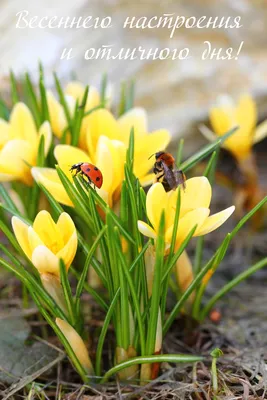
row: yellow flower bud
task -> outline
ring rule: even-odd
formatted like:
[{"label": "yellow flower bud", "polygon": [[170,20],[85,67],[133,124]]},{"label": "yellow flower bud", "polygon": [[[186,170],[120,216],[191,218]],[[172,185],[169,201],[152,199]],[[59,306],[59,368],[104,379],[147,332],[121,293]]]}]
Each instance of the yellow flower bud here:
[{"label": "yellow flower bud", "polygon": [[62,332],[72,348],[77,358],[88,374],[89,375],[93,375],[94,373],[93,367],[86,347],[84,342],[80,336],[71,325],[67,322],[57,317],[56,322],[56,323],[59,328]]}]

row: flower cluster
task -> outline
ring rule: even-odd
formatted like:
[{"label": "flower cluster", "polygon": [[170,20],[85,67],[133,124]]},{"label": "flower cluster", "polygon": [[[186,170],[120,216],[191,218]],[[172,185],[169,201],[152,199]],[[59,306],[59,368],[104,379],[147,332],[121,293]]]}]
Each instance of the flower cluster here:
[{"label": "flower cluster", "polygon": [[[263,200],[228,234],[208,263],[202,266],[203,238],[197,245],[198,264],[193,267],[185,249],[192,237],[204,236],[220,227],[234,213],[235,207],[231,206],[211,215],[212,186],[209,180],[209,171],[206,176],[190,177],[184,186],[168,191],[152,171],[156,159],[150,155],[165,150],[170,141],[170,133],[163,128],[149,133],[146,111],[134,106],[124,92],[119,111],[115,113],[105,86],[99,91],[91,85],[89,89],[78,82],[70,82],[64,90],[56,77],[58,96],[44,87],[42,70],[39,85],[41,94],[36,94],[27,75],[30,101],[30,106],[18,101],[0,122],[0,195],[2,200],[0,226],[13,248],[2,248],[8,259],[0,257],[0,265],[12,272],[22,281],[42,314],[63,345],[74,367],[86,383],[94,376],[100,376],[106,367],[101,364],[104,344],[109,324],[113,325],[115,346],[112,358],[116,362],[105,375],[104,380],[117,373],[120,379],[138,379],[143,383],[157,376],[160,362],[193,362],[203,360],[199,355],[161,354],[164,336],[180,311],[191,315],[200,323],[216,300],[228,291],[228,287],[205,304],[202,298],[205,288],[222,260],[233,237],[243,225],[267,200]],[[256,129],[256,113],[254,104],[248,96],[243,96],[237,108],[214,108],[211,112],[211,123],[216,133],[226,139],[225,145],[243,164],[247,159],[253,142],[264,136],[266,123]],[[83,291],[87,291],[106,315],[96,349],[88,351],[86,326],[91,322],[83,311]],[[82,179],[77,181],[72,175],[74,163],[86,167],[82,163],[92,163],[95,171],[103,174],[103,184],[97,188],[89,187],[90,179],[83,185]],[[217,142],[207,148],[202,149],[185,162],[181,169],[190,170],[200,160],[209,156],[218,146]],[[165,313],[170,284],[178,299],[170,314]],[[158,165],[167,180],[167,173],[175,175],[176,165]],[[246,277],[266,265],[267,259],[246,271]],[[236,124],[240,126],[236,136],[228,137],[226,132]],[[3,214],[7,211],[13,214],[11,221],[13,232],[8,218]],[[94,273],[101,290],[90,279]],[[244,279],[242,273],[229,287]],[[210,163],[210,170],[215,166],[213,153]],[[44,207],[43,196],[49,201]],[[151,185],[147,192],[142,188]],[[174,273],[177,283],[171,278]],[[17,92],[13,98],[20,98]]]}]

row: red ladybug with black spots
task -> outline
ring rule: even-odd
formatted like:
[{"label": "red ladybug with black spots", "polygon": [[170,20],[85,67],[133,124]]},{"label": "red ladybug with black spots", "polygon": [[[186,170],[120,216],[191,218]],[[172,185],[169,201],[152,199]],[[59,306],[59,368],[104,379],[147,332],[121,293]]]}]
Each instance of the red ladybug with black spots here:
[{"label": "red ladybug with black spots", "polygon": [[103,183],[103,177],[101,172],[95,165],[85,162],[81,162],[76,164],[75,164],[70,168],[70,172],[75,171],[75,176],[79,173],[81,174],[85,181],[91,184],[93,182],[94,186],[100,189]]}]

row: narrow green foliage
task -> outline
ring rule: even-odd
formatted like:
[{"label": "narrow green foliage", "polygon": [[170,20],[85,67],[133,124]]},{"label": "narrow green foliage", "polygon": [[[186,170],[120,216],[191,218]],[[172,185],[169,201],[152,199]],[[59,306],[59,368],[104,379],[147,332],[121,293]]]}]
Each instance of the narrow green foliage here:
[{"label": "narrow green foliage", "polygon": [[73,298],[69,281],[68,276],[67,270],[63,260],[61,258],[59,263],[60,267],[60,280],[63,291],[64,296],[67,307],[69,319],[72,326],[75,326],[76,320],[75,310]]},{"label": "narrow green foliage", "polygon": [[148,329],[146,345],[146,354],[150,355],[154,353],[156,339],[157,325],[160,310],[161,288],[161,284],[163,272],[165,242],[164,231],[165,233],[165,215],[163,211],[162,213],[159,225],[159,231],[157,240],[155,266],[153,280],[150,311]]},{"label": "narrow green foliage", "polygon": [[131,366],[140,364],[153,363],[160,363],[164,362],[171,363],[189,363],[203,361],[204,358],[200,356],[185,355],[179,354],[163,354],[159,355],[153,355],[137,357],[131,359],[119,364],[112,368],[106,373],[100,383],[105,383],[109,378],[116,374],[120,371]]},{"label": "narrow green foliage", "polygon": [[103,349],[104,343],[109,325],[116,307],[117,302],[119,298],[119,291],[117,291],[108,309],[106,314],[98,341],[96,353],[95,371],[96,375],[96,376],[100,376],[101,372],[101,364]]},{"label": "narrow green foliage", "polygon": [[216,348],[210,353],[212,357],[212,365],[211,369],[212,375],[212,379],[213,393],[216,395],[218,391],[218,386],[217,367],[217,359],[223,355],[223,352],[218,348]]},{"label": "narrow green foliage", "polygon": [[126,82],[122,82],[120,88],[120,100],[118,108],[118,116],[120,116],[124,114],[126,109]]},{"label": "narrow green foliage", "polygon": [[39,300],[38,296],[35,292],[30,290],[31,295],[33,298],[39,309],[39,310],[45,319],[52,328],[60,340],[64,347],[73,365],[81,377],[84,383],[87,383],[89,380],[86,374],[85,370],[78,359],[70,344],[54,321],[54,320],[42,305],[40,301]]},{"label": "narrow green foliage", "polygon": [[[38,185],[35,181],[34,184],[31,190],[31,201],[29,205],[29,209],[28,214],[30,219],[33,220],[35,217],[37,213],[39,205],[40,194],[40,190]],[[43,134],[40,138],[38,149],[37,160],[37,166],[39,167],[43,167],[45,162],[45,139]]]},{"label": "narrow green foliage", "polygon": [[68,124],[70,130],[72,133],[72,120],[70,111],[68,107],[68,105],[65,98],[64,92],[62,88],[61,84],[58,78],[56,73],[54,73],[54,78],[56,87],[59,97],[60,103],[62,104],[64,111]]},{"label": "narrow green foliage", "polygon": [[73,146],[77,146],[79,141],[80,132],[85,112],[85,109],[87,101],[89,90],[89,86],[86,86],[82,100],[81,104],[76,107],[75,113],[73,119],[73,131],[71,139],[71,143]]},{"label": "narrow green foliage", "polygon": [[229,282],[226,284],[218,291],[216,293],[207,303],[201,312],[200,317],[201,322],[208,314],[216,303],[219,300],[223,297],[231,290],[236,286],[252,275],[259,270],[267,266],[267,258],[264,258],[264,259],[258,262],[257,263],[246,270],[242,272]]},{"label": "narrow green foliage", "polygon": [[44,76],[43,69],[41,64],[40,62],[39,71],[40,72],[39,79],[39,88],[41,100],[41,109],[42,121],[50,121],[48,105],[47,101],[46,90],[44,80]]},{"label": "narrow green foliage", "polygon": [[131,173],[133,172],[134,162],[134,127],[132,127],[130,132],[129,143],[126,155],[126,163],[128,168]]},{"label": "narrow green foliage", "polygon": [[57,172],[60,179],[67,193],[74,205],[77,212],[84,221],[86,223],[90,226],[92,226],[93,221],[91,216],[88,210],[88,207],[83,198],[84,193],[80,192],[84,189],[80,186],[78,189],[78,185],[75,187],[68,178],[65,174],[60,168],[61,167],[56,166]]},{"label": "narrow green foliage", "polygon": [[0,196],[2,200],[3,200],[5,204],[11,211],[11,212],[15,212],[15,213],[19,214],[19,211],[13,200],[11,198],[8,192],[3,184],[0,184]]},{"label": "narrow green foliage", "polygon": [[107,85],[108,77],[107,79],[107,74],[105,74],[107,73],[103,74],[101,82],[101,88],[100,93],[101,99],[101,103],[104,104],[106,103],[106,97]]},{"label": "narrow green foliage", "polygon": [[219,138],[212,143],[205,146],[199,151],[195,153],[195,154],[185,161],[180,165],[180,169],[184,171],[185,172],[193,168],[197,163],[203,159],[204,159],[211,153],[215,150],[222,144],[224,143],[224,141],[238,130],[238,126],[230,130],[224,135]]},{"label": "narrow green foliage", "polygon": [[15,76],[12,70],[10,70],[10,76],[11,92],[11,96],[13,105],[14,105],[19,102],[19,96],[17,86],[18,86],[17,83]]},{"label": "narrow green foliage", "polygon": [[29,73],[25,73],[25,84],[26,94],[28,98],[29,105],[34,117],[37,129],[41,126],[42,121],[40,113],[40,109],[37,98],[32,81],[31,80]]},{"label": "narrow green foliage", "polygon": [[184,146],[184,140],[182,137],[179,142],[178,150],[177,151],[176,164],[178,169],[180,169],[180,165],[182,161],[183,150]]},{"label": "narrow green foliage", "polygon": [[10,112],[8,107],[5,103],[3,99],[0,98],[0,118],[4,119],[4,120],[8,121],[9,119]]}]

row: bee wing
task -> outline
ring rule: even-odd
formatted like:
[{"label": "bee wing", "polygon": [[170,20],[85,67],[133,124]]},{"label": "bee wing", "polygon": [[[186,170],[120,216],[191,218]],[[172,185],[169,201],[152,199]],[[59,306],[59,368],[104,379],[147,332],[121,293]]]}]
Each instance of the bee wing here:
[{"label": "bee wing", "polygon": [[175,170],[174,173],[175,178],[177,187],[182,184],[183,190],[185,190],[186,186],[186,182],[185,184],[186,179],[185,174],[181,171],[183,170]]},{"label": "bee wing", "polygon": [[165,179],[167,182],[171,189],[175,189],[177,187],[176,178],[173,170],[168,167],[165,163],[162,163],[163,168],[165,177]]}]

